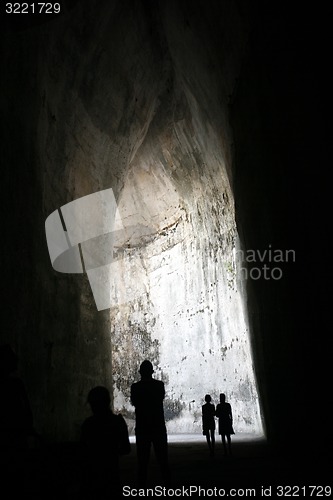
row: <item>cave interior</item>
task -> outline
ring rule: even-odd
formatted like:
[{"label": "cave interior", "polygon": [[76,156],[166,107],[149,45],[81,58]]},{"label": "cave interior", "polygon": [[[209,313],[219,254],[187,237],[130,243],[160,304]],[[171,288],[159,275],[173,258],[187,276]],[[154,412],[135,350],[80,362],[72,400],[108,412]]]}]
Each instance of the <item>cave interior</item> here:
[{"label": "cave interior", "polygon": [[[231,400],[238,397],[238,411],[249,419],[236,419],[242,432],[263,434],[274,453],[290,453],[313,472],[319,459],[326,456],[328,426],[328,351],[325,331],[318,331],[320,322],[312,293],[322,289],[323,270],[318,255],[317,223],[323,216],[317,184],[327,147],[323,127],[324,93],[320,76],[326,59],[324,29],[314,36],[318,13],[260,1],[218,0],[62,1],[60,15],[2,17],[1,90],[2,170],[2,315],[1,344],[10,343],[19,356],[19,371],[27,388],[37,430],[52,444],[76,440],[80,423],[87,413],[86,392],[95,384],[112,388],[115,407],[132,421],[126,395],[143,357],[154,360],[157,376],[169,383],[171,395],[167,403],[171,432],[184,431],[191,417],[187,402],[211,389],[217,398],[224,376]],[[97,310],[87,273],[61,273],[52,268],[45,235],[45,220],[53,212],[77,199],[112,188],[122,223],[114,244],[109,308]],[[236,247],[242,251],[293,250],[294,259],[275,263],[282,275],[239,280],[230,268]],[[320,316],[325,318],[329,307],[321,305]]]}]

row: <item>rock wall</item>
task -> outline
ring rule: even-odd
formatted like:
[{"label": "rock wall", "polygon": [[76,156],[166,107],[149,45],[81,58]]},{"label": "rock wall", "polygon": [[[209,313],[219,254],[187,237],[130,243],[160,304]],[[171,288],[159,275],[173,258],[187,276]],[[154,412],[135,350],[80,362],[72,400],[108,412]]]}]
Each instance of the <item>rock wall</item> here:
[{"label": "rock wall", "polygon": [[[130,417],[132,408],[129,403],[129,383],[137,379],[139,364],[145,358],[152,359],[156,368],[156,375],[166,382],[167,393],[166,410],[169,432],[196,432],[201,428],[201,405],[207,391],[217,403],[221,391],[234,403],[235,425],[239,432],[258,432],[262,430],[258,397],[252,362],[244,297],[236,275],[235,249],[237,238],[232,208],[223,185],[218,189],[215,181],[211,186],[204,181],[197,186],[196,197],[191,190],[191,184],[189,180],[187,198],[175,200],[175,190],[168,186],[162,166],[157,167],[155,162],[143,175],[144,185],[132,179],[126,186],[119,202],[119,214],[125,214],[123,224],[135,225],[135,221],[143,219],[155,232],[140,238],[130,237],[118,247],[119,258],[113,265],[113,281],[110,312],[113,350],[113,373],[115,385],[115,407]],[[175,208],[170,218],[166,218],[166,210],[159,210],[157,182],[162,186],[164,208]],[[136,211],[131,213],[127,197],[130,193]],[[142,172],[136,165],[134,177]]]}]

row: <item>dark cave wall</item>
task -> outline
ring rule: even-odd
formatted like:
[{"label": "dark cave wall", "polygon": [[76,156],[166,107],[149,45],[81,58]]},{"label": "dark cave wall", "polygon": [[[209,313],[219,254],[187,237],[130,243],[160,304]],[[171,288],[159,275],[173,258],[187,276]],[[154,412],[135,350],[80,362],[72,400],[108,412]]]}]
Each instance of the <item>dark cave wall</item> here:
[{"label": "dark cave wall", "polygon": [[[292,433],[294,445],[308,451],[312,444],[306,437],[309,431],[309,401],[313,396],[318,402],[326,398],[329,374],[324,345],[320,339],[315,340],[313,336],[319,334],[323,308],[322,301],[318,311],[315,296],[323,286],[320,275],[316,270],[317,245],[309,233],[310,226],[315,231],[323,214],[322,207],[324,197],[316,191],[313,169],[327,164],[324,121],[325,95],[321,70],[325,63],[327,46],[322,14],[313,10],[284,7],[274,9],[262,2],[257,2],[257,9],[237,85],[230,104],[230,118],[234,140],[234,187],[236,218],[240,236],[245,248],[263,250],[269,246],[280,250],[294,249],[295,261],[282,264],[283,276],[281,280],[249,280],[247,284],[249,313],[252,326],[254,352],[258,378],[262,391],[264,411],[268,422],[268,437],[281,448],[286,449]],[[324,450],[325,444],[322,440],[313,447]],[[327,417],[322,414],[323,429],[328,427]]]},{"label": "dark cave wall", "polygon": [[[110,341],[108,333],[109,314],[93,315],[91,303],[83,298],[91,293],[85,275],[65,276],[51,269],[44,228],[46,216],[73,195],[56,152],[54,156],[57,166],[52,172],[48,171],[49,162],[44,161],[47,150],[44,146],[40,129],[43,94],[39,79],[42,36],[37,30],[24,30],[3,37],[3,63],[7,69],[2,78],[2,106],[1,135],[5,141],[2,153],[2,164],[4,168],[2,207],[4,234],[2,253],[3,272],[2,279],[3,292],[1,341],[10,343],[19,355],[19,372],[26,384],[34,415],[37,430],[46,438],[63,440],[77,435],[78,427],[82,418],[82,408],[86,409],[86,395],[82,387],[86,385],[85,378],[89,377],[89,383],[100,382],[107,384],[110,377]],[[50,115],[48,123],[54,126],[54,121]],[[59,144],[59,150],[65,146]],[[75,406],[79,413],[75,415]]]},{"label": "dark cave wall", "polygon": [[[290,76],[287,57],[282,45],[288,42],[281,31],[274,32],[275,21],[261,11],[255,21],[238,81],[230,106],[230,114],[234,140],[234,186],[237,223],[244,248],[258,250],[262,253],[268,248],[284,250],[293,249],[297,258],[297,244],[293,233],[295,216],[293,204],[294,191],[293,166],[289,157],[294,125],[290,127],[290,122],[296,119],[293,113],[297,114],[292,101],[293,90],[290,86]],[[248,279],[247,286],[249,315],[252,328],[252,340],[259,383],[262,390],[262,402],[268,422],[281,422],[286,407],[280,401],[287,400],[291,403],[294,397],[295,370],[298,355],[294,348],[295,326],[293,306],[298,298],[293,288],[296,262],[277,264],[264,260],[270,268],[281,267],[283,274],[280,280],[275,280],[268,274],[268,278]],[[274,424],[268,426],[268,437],[274,439],[281,434]],[[248,264],[250,269],[261,263]]]}]

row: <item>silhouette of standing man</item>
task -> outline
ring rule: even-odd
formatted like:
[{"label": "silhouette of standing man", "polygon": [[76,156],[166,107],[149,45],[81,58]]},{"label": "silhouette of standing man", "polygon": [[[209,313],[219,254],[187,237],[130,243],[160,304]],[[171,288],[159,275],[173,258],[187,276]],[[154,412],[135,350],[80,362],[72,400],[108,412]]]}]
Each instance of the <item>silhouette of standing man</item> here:
[{"label": "silhouette of standing man", "polygon": [[138,481],[140,487],[146,487],[148,467],[151,445],[153,445],[156,458],[159,464],[163,480],[167,482],[169,478],[168,451],[167,434],[164,415],[163,401],[165,396],[164,382],[151,378],[154,371],[150,361],[146,360],[141,363],[139,372],[141,376],[141,380],[131,385],[131,402],[135,408],[136,422],[135,430],[138,466]]}]

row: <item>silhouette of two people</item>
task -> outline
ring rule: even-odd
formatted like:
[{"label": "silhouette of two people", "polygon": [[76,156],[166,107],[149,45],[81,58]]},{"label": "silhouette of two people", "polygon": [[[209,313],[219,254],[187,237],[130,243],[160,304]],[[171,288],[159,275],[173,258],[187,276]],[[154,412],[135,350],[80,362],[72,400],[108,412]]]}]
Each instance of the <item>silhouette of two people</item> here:
[{"label": "silhouette of two people", "polygon": [[219,427],[219,433],[221,436],[225,456],[229,453],[230,456],[232,454],[231,449],[231,435],[235,434],[233,427],[233,422],[232,409],[230,404],[225,401],[225,394],[221,393],[220,396],[220,402],[216,408],[216,417],[218,417]]},{"label": "silhouette of two people", "polygon": [[120,493],[119,456],[130,453],[130,444],[127,425],[124,418],[119,414],[114,414],[110,407],[110,395],[108,389],[102,386],[97,386],[90,391],[88,395],[88,402],[92,411],[92,415],[85,420],[81,427],[81,443],[83,451],[83,468],[82,489],[83,497],[98,500],[109,498],[111,494]]},{"label": "silhouette of two people", "polygon": [[135,414],[136,418],[135,429],[138,469],[138,479],[139,487],[146,487],[147,483],[147,478],[151,447],[153,446],[156,458],[160,468],[162,479],[166,484],[169,480],[168,448],[167,437],[167,433],[164,415],[163,403],[165,396],[165,388],[163,382],[152,378],[153,370],[152,364],[149,360],[145,360],[141,363],[139,371],[141,376],[141,380],[131,385],[131,402],[135,408]]},{"label": "silhouette of two people", "polygon": [[205,398],[206,403],[202,407],[202,423],[203,435],[205,435],[211,457],[213,457],[215,453],[215,407],[213,403],[211,403],[211,396],[206,393]]}]

